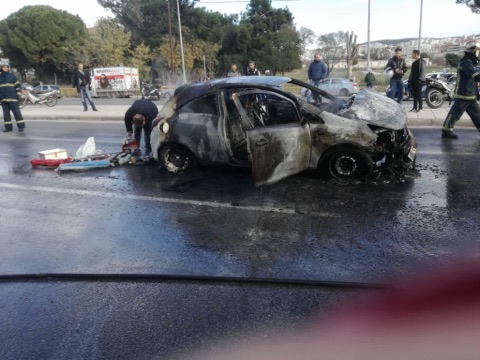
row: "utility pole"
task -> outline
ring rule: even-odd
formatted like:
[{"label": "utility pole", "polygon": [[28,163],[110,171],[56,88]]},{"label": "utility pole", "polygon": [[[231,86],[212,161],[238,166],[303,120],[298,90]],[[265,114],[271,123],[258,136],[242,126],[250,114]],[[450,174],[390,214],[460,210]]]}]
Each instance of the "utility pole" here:
[{"label": "utility pole", "polygon": [[371,5],[371,0],[368,0],[368,20],[367,39],[367,72],[369,68],[370,70],[370,18],[371,10],[370,3]]},{"label": "utility pole", "polygon": [[169,48],[170,68],[170,82],[173,82],[173,77],[175,66],[174,68],[173,57],[173,39],[172,34],[171,19],[170,2],[171,1],[167,0],[168,14],[168,18],[169,38]]},{"label": "utility pole", "polygon": [[[418,46],[418,50],[421,51],[421,38],[422,20],[423,2],[423,0],[421,0],[420,13],[419,31]],[[420,53],[421,55],[421,52]]]},{"label": "utility pole", "polygon": [[177,0],[177,12],[178,18],[179,32],[181,51],[182,62],[183,78],[183,84],[185,84],[187,83],[186,76],[185,64],[184,53],[181,24],[180,12],[179,1],[181,0]]}]

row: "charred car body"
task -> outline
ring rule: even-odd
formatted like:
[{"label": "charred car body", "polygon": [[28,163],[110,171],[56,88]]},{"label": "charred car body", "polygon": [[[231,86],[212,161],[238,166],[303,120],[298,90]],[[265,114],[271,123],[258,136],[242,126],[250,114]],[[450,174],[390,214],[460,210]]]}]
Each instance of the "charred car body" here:
[{"label": "charred car body", "polygon": [[[307,169],[326,171],[332,176],[341,179],[359,179],[376,168],[395,163],[405,166],[414,166],[416,147],[415,138],[406,126],[406,114],[403,108],[393,100],[365,89],[345,100],[328,94],[318,88],[297,80],[285,77],[258,76],[220,79],[180,87],[162,109],[154,122],[151,138],[153,156],[172,172],[182,171],[195,166],[220,164],[251,167],[256,186],[272,183]],[[307,103],[300,95],[305,88],[311,90],[315,103]]]}]

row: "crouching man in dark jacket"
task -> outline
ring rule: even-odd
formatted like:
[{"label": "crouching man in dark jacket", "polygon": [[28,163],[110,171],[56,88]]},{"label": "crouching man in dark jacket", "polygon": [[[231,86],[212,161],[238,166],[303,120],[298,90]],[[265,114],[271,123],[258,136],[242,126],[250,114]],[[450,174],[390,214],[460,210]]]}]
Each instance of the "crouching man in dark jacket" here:
[{"label": "crouching man in dark jacket", "polygon": [[8,63],[2,61],[1,65],[0,82],[0,100],[2,107],[4,119],[4,124],[5,128],[2,132],[9,132],[13,130],[12,122],[10,112],[12,112],[16,121],[18,129],[21,133],[25,128],[25,123],[18,104],[17,94],[20,90],[20,84],[14,74],[10,72],[10,67]]},{"label": "crouching man in dark jacket", "polygon": [[144,99],[139,99],[134,102],[126,112],[124,120],[127,133],[127,138],[132,138],[132,133],[140,148],[142,129],[143,129],[145,145],[145,149],[144,156],[150,156],[152,151],[150,139],[150,135],[152,130],[152,122],[157,116],[159,111],[156,105],[152,101]]}]

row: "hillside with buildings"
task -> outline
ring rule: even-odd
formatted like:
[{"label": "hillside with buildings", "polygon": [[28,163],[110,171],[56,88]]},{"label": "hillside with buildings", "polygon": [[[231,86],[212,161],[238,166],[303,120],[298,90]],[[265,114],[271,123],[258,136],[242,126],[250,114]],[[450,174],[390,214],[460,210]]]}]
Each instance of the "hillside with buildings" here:
[{"label": "hillside with buildings", "polygon": [[[463,53],[463,48],[467,41],[472,40],[480,41],[480,34],[472,35],[456,36],[440,38],[431,38],[427,37],[421,38],[421,49],[422,56],[426,56],[427,63],[432,63],[440,65],[444,64],[445,54],[452,53],[460,55]],[[387,60],[392,56],[396,47],[400,46],[408,63],[412,50],[419,48],[419,38],[403,38],[401,39],[387,39],[370,42],[370,66],[373,68],[382,68]],[[367,67],[367,43],[360,43],[358,53],[358,62],[354,67],[359,69]],[[317,51],[322,52],[321,48],[308,50],[305,55],[305,60],[308,64],[313,58],[313,54]],[[345,62],[342,58],[335,66],[335,68],[345,68]],[[346,47],[342,43],[339,47]]]}]

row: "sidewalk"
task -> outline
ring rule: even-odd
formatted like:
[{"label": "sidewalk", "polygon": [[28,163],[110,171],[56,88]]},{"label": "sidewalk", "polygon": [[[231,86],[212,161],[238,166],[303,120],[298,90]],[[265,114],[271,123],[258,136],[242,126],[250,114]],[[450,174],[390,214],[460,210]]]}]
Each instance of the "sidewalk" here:
[{"label": "sidewalk", "polygon": [[21,110],[25,120],[69,120],[92,121],[123,121],[125,113],[131,104],[120,105],[116,104],[112,105],[105,105],[97,106],[98,110],[95,112],[89,107],[88,111],[83,111],[82,105],[62,105],[60,101],[56,106],[52,107],[35,105],[28,105]]},{"label": "sidewalk", "polygon": [[[89,110],[84,112],[81,106],[77,105],[63,105],[60,103],[53,107],[31,105],[27,105],[22,111],[25,120],[68,120],[91,121],[123,121],[125,113],[129,106],[128,104],[122,105],[115,104],[109,105],[100,105],[97,112]],[[437,109],[424,108],[422,113],[407,112],[413,106],[413,101],[404,101],[403,106],[407,113],[408,118],[407,123],[408,126],[429,126],[441,128],[446,117],[449,109],[448,105]],[[474,127],[468,115],[465,113],[456,125],[458,127]],[[159,111],[163,105],[158,105]]]}]

